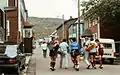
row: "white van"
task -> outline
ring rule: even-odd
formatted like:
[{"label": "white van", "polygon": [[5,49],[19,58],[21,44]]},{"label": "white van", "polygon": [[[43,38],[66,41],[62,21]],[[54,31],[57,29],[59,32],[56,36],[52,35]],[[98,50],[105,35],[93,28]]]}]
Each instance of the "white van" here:
[{"label": "white van", "polygon": [[110,64],[113,64],[114,62],[115,57],[116,58],[115,54],[116,52],[115,47],[115,43],[113,39],[104,39],[100,38],[99,41],[103,44],[104,48],[103,60],[104,59],[108,59],[110,62]]}]

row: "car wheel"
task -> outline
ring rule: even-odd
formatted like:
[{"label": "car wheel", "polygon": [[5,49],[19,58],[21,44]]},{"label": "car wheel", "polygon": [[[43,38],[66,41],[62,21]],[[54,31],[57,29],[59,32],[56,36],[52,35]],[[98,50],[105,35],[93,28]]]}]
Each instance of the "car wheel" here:
[{"label": "car wheel", "polygon": [[110,64],[114,64],[114,59],[110,59],[109,58]]}]

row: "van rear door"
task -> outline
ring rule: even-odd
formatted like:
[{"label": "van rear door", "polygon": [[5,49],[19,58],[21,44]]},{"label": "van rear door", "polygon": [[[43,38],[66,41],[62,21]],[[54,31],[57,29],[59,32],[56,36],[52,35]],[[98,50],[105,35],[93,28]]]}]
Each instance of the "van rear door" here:
[{"label": "van rear door", "polygon": [[115,45],[112,43],[102,43],[104,47],[104,53],[103,58],[116,58],[114,57],[115,49]]}]

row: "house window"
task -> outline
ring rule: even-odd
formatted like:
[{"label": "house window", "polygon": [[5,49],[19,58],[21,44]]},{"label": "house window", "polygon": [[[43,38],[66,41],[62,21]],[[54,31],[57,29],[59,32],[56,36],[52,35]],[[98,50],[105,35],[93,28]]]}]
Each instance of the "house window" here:
[{"label": "house window", "polygon": [[32,37],[32,30],[30,29],[24,29],[24,36],[25,38],[29,38]]},{"label": "house window", "polygon": [[10,36],[10,23],[8,19],[7,21],[7,25],[6,23],[7,27],[6,25],[7,29],[7,36]]},{"label": "house window", "polygon": [[7,0],[7,8],[9,5],[9,1]]},{"label": "house window", "polygon": [[9,6],[15,6],[16,2],[15,4],[16,0],[8,0]]},{"label": "house window", "polygon": [[75,24],[73,27],[73,33],[76,33],[76,29],[77,31]]},{"label": "house window", "polygon": [[3,27],[4,27],[3,20],[3,12],[0,8],[0,26]]},{"label": "house window", "polygon": [[97,37],[97,33],[95,33],[95,39],[97,39],[98,35]]}]

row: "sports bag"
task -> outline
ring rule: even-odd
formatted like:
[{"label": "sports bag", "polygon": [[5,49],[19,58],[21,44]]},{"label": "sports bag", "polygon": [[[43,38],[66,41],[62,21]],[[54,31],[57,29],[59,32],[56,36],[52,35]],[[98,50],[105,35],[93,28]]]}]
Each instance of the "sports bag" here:
[{"label": "sports bag", "polygon": [[94,43],[90,43],[86,49],[86,51],[89,51],[93,49],[95,45]]}]

